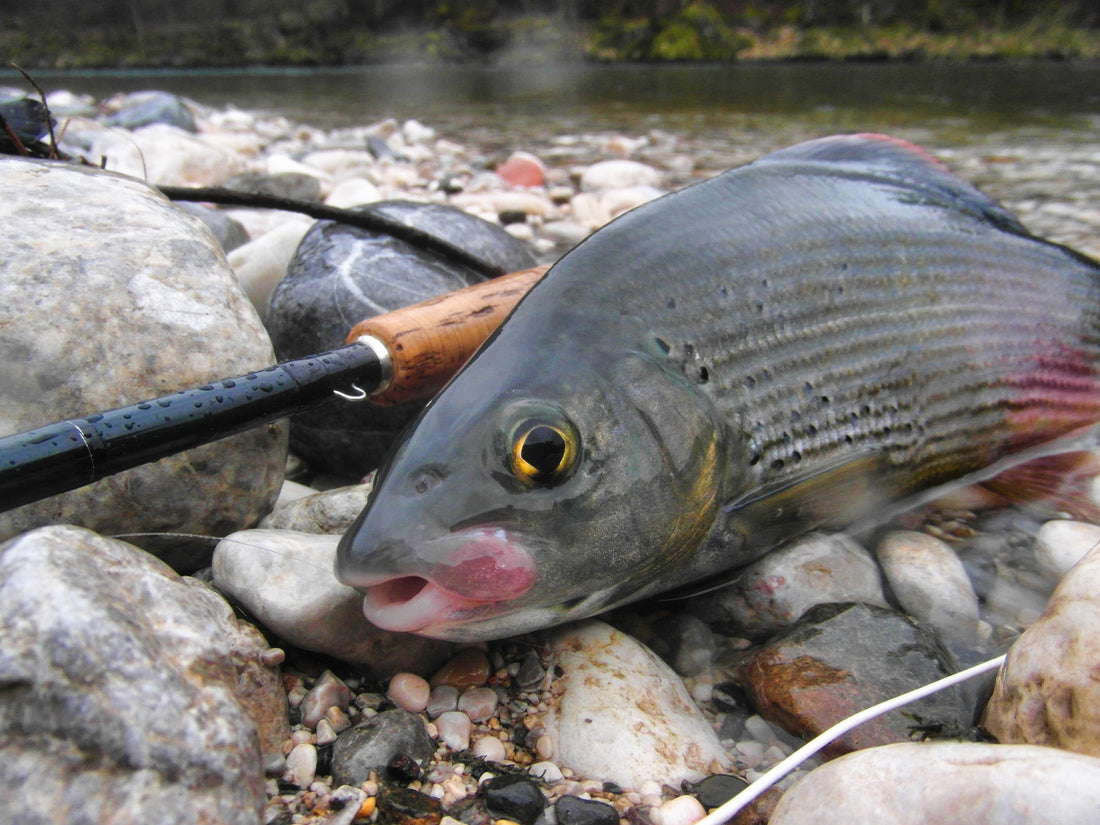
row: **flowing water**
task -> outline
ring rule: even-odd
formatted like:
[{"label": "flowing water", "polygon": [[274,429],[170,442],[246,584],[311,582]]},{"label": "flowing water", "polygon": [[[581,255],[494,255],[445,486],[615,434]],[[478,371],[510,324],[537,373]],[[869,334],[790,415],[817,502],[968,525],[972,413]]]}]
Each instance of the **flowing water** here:
[{"label": "flowing water", "polygon": [[1026,129],[1091,139],[1100,121],[1100,63],[818,63],[719,65],[602,65],[584,64],[521,66],[388,65],[335,69],[150,72],[36,73],[46,90],[64,88],[102,98],[115,92],[157,88],[183,94],[206,104],[279,112],[306,123],[328,128],[360,124],[384,117],[415,118],[447,134],[494,145],[520,144],[550,134],[601,131],[640,133],[659,128],[690,138],[714,138],[746,132],[828,132],[871,129],[927,135],[937,141],[958,141],[996,131]]}]

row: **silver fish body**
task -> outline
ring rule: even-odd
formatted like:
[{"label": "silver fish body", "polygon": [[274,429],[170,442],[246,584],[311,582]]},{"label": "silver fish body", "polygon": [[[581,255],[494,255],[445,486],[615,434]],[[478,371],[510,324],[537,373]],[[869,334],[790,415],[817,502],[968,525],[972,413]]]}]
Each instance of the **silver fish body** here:
[{"label": "silver fish body", "polygon": [[839,528],[886,505],[1097,421],[1100,399],[1100,266],[1075,252],[1030,236],[1011,215],[912,145],[880,136],[831,137],[793,147],[636,209],[590,237],[558,262],[463,370],[426,409],[379,474],[371,502],[340,543],[336,574],[365,593],[365,615],[380,626],[458,640],[500,637],[579,618],[742,565],[800,532],[817,527]]}]

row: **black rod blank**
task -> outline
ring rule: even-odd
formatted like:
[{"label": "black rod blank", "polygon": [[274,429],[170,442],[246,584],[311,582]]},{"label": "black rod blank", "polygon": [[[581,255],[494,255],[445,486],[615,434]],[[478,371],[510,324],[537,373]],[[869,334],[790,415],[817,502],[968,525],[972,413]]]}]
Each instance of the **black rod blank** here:
[{"label": "black rod blank", "polygon": [[389,366],[372,347],[358,343],[306,358],[287,361],[259,371],[82,418],[74,418],[0,438],[0,512],[88,484],[106,476],[282,418],[330,398],[335,391],[373,393],[388,379]]}]

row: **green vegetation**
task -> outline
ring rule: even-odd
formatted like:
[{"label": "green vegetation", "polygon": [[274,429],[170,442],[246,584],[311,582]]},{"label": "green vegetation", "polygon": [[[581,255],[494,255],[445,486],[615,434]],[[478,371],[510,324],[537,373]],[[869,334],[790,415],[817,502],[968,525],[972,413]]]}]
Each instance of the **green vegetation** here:
[{"label": "green vegetation", "polygon": [[107,0],[92,4],[70,0],[40,0],[33,4],[0,0],[0,56],[28,68],[183,67],[273,65],[341,65],[400,60],[484,60],[542,62],[583,58],[604,61],[707,61],[805,59],[1100,59],[1100,9],[1093,0],[602,0],[188,0]]}]

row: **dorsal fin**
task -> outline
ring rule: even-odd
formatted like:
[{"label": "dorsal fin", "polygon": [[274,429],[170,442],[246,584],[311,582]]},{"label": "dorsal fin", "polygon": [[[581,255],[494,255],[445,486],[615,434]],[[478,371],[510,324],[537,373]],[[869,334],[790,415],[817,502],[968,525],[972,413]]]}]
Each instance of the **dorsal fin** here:
[{"label": "dorsal fin", "polygon": [[755,164],[807,165],[866,174],[914,189],[914,193],[991,222],[1000,228],[1017,234],[1030,235],[1017,218],[1002,206],[970,184],[957,177],[928,151],[907,141],[882,134],[859,133],[831,136],[804,142],[760,158]]}]

